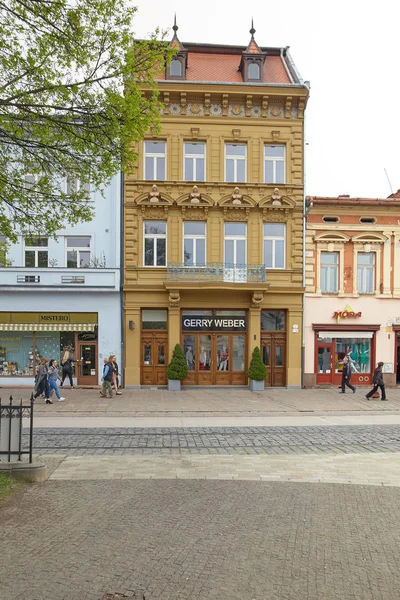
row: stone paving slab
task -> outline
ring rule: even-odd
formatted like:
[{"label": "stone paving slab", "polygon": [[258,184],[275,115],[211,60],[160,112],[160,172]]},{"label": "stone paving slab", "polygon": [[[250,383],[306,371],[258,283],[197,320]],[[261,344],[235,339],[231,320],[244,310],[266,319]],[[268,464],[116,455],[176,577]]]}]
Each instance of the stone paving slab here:
[{"label": "stone paving slab", "polygon": [[140,456],[86,456],[66,457],[52,473],[49,479],[55,481],[69,480],[76,481],[101,480],[148,479],[181,479],[238,480],[315,482],[378,485],[400,487],[400,453],[384,454],[373,454],[324,455],[284,456],[232,456],[156,456],[150,457]]}]

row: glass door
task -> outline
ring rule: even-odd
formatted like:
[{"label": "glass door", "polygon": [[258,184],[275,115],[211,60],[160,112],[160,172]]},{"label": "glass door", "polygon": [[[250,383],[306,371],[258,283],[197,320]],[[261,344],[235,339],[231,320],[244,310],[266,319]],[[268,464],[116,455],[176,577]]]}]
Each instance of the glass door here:
[{"label": "glass door", "polygon": [[78,357],[77,381],[78,385],[95,385],[98,383],[97,362],[97,343],[78,343]]},{"label": "glass door", "polygon": [[333,365],[334,361],[334,354],[332,340],[331,338],[317,338],[316,375],[316,384],[333,384],[334,369]]}]

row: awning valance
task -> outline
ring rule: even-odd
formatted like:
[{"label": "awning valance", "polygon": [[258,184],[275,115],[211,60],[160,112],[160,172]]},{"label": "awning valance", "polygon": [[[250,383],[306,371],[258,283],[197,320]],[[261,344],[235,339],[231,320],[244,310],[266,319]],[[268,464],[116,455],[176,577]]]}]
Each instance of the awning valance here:
[{"label": "awning valance", "polygon": [[64,331],[77,332],[94,331],[96,326],[94,323],[60,323],[56,324],[52,323],[24,323],[20,324],[16,323],[0,323],[0,331],[40,332],[45,331]]},{"label": "awning valance", "polygon": [[350,339],[352,338],[357,339],[366,338],[371,339],[374,334],[373,332],[363,331],[322,331],[317,334],[320,339],[335,338]]}]

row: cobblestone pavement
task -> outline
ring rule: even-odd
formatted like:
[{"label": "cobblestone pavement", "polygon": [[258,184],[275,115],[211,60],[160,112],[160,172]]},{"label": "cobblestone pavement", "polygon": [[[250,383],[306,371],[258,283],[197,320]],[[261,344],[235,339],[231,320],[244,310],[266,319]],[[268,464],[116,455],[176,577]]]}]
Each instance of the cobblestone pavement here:
[{"label": "cobblestone pavement", "polygon": [[120,592],[137,599],[142,591],[148,600],[398,600],[400,585],[400,488],[266,482],[190,481],[154,481],[52,481],[29,488],[3,504],[0,515],[0,587],[2,600],[99,600],[107,592]]},{"label": "cobblestone pavement", "polygon": [[[202,455],[214,455],[239,454],[243,455],[286,454],[290,455],[321,454],[328,453],[332,454],[355,453],[400,452],[400,425],[358,425],[354,426],[272,427],[206,428],[55,428],[34,429],[34,452],[38,454],[91,455]],[[29,438],[25,432],[25,443]]]}]

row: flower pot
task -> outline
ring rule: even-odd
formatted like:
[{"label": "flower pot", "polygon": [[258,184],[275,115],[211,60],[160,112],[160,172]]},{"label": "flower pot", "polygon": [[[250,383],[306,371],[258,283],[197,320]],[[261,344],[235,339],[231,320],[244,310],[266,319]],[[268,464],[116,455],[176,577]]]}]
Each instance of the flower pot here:
[{"label": "flower pot", "polygon": [[253,391],[264,391],[265,386],[264,385],[264,381],[259,381],[250,379],[250,390]]},{"label": "flower pot", "polygon": [[181,381],[179,380],[170,380],[169,378],[168,383],[168,390],[171,391],[180,391],[181,387]]}]

